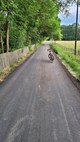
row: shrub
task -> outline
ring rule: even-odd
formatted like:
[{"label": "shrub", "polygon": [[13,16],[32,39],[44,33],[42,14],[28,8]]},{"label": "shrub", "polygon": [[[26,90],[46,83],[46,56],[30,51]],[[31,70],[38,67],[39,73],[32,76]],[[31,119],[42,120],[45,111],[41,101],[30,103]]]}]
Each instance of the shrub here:
[{"label": "shrub", "polygon": [[16,49],[18,49],[24,47],[26,38],[26,31],[23,29],[21,29],[17,27],[11,27],[10,32],[10,51],[12,51]]}]

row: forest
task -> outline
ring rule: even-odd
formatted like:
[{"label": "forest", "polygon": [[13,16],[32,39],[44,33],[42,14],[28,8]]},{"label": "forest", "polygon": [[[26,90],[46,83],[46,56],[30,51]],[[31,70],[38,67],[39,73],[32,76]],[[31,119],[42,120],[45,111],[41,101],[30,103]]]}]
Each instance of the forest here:
[{"label": "forest", "polygon": [[61,39],[62,36],[61,31],[60,24],[60,20],[58,17],[59,12],[61,11],[65,13],[67,13],[67,9],[74,0],[69,1],[69,0],[29,0],[24,0],[26,1],[20,0],[0,0],[0,53],[12,51],[16,49],[21,48],[25,46],[27,46],[31,44],[35,44],[38,42],[40,42],[47,37],[52,37],[55,39]]},{"label": "forest", "polygon": [[[71,25],[62,25],[61,28],[62,36],[62,40],[75,40],[75,26],[76,28],[75,23]],[[78,23],[78,31],[77,36],[77,40],[80,40],[80,25]]]}]

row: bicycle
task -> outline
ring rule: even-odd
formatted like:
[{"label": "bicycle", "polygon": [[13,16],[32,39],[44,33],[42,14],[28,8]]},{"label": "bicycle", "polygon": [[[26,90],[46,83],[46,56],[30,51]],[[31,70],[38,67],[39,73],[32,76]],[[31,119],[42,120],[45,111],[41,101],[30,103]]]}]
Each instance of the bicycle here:
[{"label": "bicycle", "polygon": [[52,49],[48,49],[49,52],[48,57],[49,58],[52,63],[54,59],[53,53],[52,55],[51,50]]}]

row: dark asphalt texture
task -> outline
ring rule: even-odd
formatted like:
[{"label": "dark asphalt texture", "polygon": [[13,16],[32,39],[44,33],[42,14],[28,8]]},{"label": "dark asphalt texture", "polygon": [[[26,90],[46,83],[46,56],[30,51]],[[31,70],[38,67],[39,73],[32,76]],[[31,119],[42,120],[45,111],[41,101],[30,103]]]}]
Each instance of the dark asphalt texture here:
[{"label": "dark asphalt texture", "polygon": [[11,74],[5,82],[0,85],[0,142],[80,142],[80,94],[76,87],[73,84],[59,63],[55,57],[54,63],[50,63],[48,57],[48,53],[47,49],[49,48],[49,43],[47,42],[35,52],[21,67]]}]

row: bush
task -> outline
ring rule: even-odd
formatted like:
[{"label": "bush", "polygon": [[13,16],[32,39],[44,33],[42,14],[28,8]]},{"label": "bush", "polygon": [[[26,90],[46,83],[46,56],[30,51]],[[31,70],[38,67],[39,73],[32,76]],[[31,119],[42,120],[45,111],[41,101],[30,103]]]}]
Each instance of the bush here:
[{"label": "bush", "polygon": [[14,27],[12,26],[10,30],[10,51],[12,51],[16,49],[18,49],[24,47],[26,40],[26,31],[23,29],[21,29],[15,26]]}]

